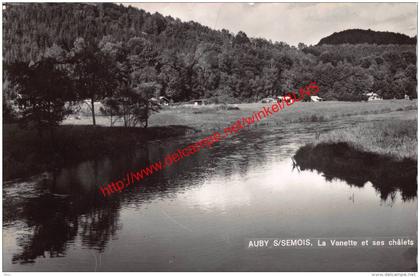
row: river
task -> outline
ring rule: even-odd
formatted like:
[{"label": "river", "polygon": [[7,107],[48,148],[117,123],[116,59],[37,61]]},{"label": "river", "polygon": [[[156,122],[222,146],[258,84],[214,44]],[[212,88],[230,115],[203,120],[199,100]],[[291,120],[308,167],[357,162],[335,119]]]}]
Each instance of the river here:
[{"label": "river", "polygon": [[3,271],[413,271],[417,269],[417,247],[373,248],[303,248],[249,249],[246,242],[253,238],[364,238],[417,236],[417,194],[404,197],[401,189],[383,195],[378,188],[381,184],[372,184],[368,179],[360,186],[356,186],[343,179],[326,176],[318,170],[300,170],[291,159],[299,147],[315,138],[314,131],[319,127],[316,123],[306,127],[297,124],[284,127],[264,127],[246,130],[190,157],[185,158],[177,164],[151,176],[125,191],[104,199],[98,192],[98,187],[121,178],[130,170],[134,171],[163,158],[168,153],[196,141],[198,137],[185,137],[151,142],[136,151],[85,162],[53,172],[5,183],[3,189]]}]

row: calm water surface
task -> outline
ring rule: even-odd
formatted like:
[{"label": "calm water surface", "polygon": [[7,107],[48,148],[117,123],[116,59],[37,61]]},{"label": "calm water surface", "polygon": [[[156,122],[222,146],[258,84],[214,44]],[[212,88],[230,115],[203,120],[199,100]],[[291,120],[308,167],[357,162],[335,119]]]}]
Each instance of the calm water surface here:
[{"label": "calm water surface", "polygon": [[369,180],[361,188],[336,178],[325,178],[321,172],[304,170],[299,171],[293,164],[291,158],[298,148],[313,138],[314,126],[305,128],[288,126],[292,133],[281,127],[247,130],[191,157],[146,179],[124,192],[105,200],[98,194],[97,187],[121,178],[129,170],[137,170],[151,162],[161,160],[167,153],[197,140],[197,137],[172,139],[167,141],[155,141],[134,152],[83,163],[41,176],[7,183],[3,186],[4,215],[3,238],[3,265],[5,271],[411,271],[416,270],[416,248],[377,248],[247,249],[245,241],[252,238],[312,238],[417,236],[417,195],[404,200],[398,190],[384,200]]}]

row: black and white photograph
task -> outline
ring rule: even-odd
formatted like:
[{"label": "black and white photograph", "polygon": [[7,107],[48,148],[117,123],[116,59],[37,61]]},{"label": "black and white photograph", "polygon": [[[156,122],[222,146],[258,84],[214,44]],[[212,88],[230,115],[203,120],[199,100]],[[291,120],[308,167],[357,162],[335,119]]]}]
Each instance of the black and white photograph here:
[{"label": "black and white photograph", "polygon": [[417,2],[24,2],[2,2],[2,274],[52,272],[124,272],[209,272],[213,273],[278,272],[282,274],[300,272],[310,275],[315,272],[366,273],[370,276],[415,276],[418,271],[418,207],[417,184],[418,165]]}]

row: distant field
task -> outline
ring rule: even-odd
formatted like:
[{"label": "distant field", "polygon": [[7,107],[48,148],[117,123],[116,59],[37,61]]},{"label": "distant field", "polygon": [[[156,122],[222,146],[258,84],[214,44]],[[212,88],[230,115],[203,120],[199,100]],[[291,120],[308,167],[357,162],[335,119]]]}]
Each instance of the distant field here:
[{"label": "distant field", "polygon": [[[384,100],[382,101],[360,102],[340,102],[336,101],[318,102],[302,102],[296,103],[275,114],[271,117],[266,119],[263,124],[271,125],[271,124],[311,122],[327,122],[348,117],[353,117],[360,116],[367,120],[374,118],[388,117],[406,119],[417,119],[417,100]],[[249,104],[239,104],[235,105],[240,110],[228,110],[224,105],[211,105],[192,107],[180,106],[166,107],[158,113],[153,114],[150,118],[149,126],[184,125],[202,131],[213,130],[221,128],[243,117],[250,116],[264,107],[271,104],[255,103]],[[75,120],[73,116],[63,122],[65,124],[90,125],[92,120],[89,116],[81,116],[81,120]],[[104,116],[98,116],[97,123],[103,126],[109,126],[109,118]],[[121,122],[116,125],[122,125]]]}]

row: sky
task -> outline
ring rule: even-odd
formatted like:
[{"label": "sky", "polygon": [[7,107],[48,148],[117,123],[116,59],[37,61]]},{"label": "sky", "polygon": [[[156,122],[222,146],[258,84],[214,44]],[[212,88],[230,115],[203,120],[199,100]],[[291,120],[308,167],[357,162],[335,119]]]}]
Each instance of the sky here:
[{"label": "sky", "polygon": [[412,37],[417,34],[417,8],[416,3],[127,3],[123,4],[143,9],[151,13],[158,12],[165,16],[169,15],[184,21],[195,21],[216,30],[226,29],[235,34],[239,31],[243,31],[250,37],[259,37],[288,43],[296,46],[300,42],[310,45],[317,44],[320,39],[333,33],[352,28],[367,29],[378,31],[387,31],[403,33]]}]

